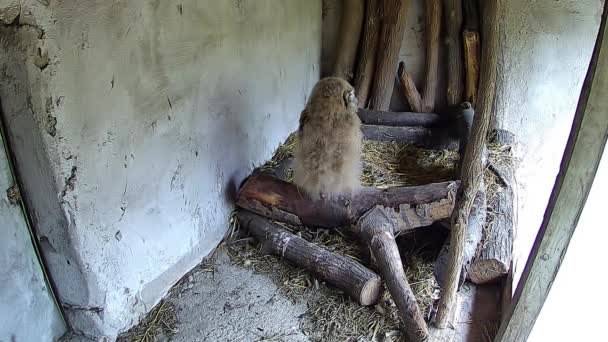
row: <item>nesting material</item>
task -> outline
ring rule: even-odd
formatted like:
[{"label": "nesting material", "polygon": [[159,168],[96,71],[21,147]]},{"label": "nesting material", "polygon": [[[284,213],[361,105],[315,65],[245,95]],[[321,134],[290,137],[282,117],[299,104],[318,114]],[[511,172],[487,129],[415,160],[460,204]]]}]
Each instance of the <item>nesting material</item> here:
[{"label": "nesting material", "polygon": [[143,321],[134,328],[119,338],[118,341],[131,342],[153,342],[157,340],[157,336],[163,333],[169,335],[169,336],[177,332],[177,321],[173,305],[170,302],[163,300],[147,315],[144,321]]}]

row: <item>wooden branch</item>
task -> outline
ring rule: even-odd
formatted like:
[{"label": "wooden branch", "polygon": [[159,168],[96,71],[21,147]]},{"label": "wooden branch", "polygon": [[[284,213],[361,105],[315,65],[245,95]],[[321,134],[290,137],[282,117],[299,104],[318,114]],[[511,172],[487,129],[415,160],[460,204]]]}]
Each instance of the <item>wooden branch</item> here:
[{"label": "wooden branch", "polygon": [[463,37],[465,68],[465,101],[469,102],[475,107],[477,102],[479,77],[480,55],[479,15],[476,0],[464,0],[464,24]]},{"label": "wooden branch", "polygon": [[426,38],[426,75],[424,89],[422,93],[423,107],[423,112],[433,112],[435,109],[435,99],[437,91],[437,80],[439,65],[440,26],[441,24],[441,4],[440,0],[426,0],[426,10],[425,14],[426,20],[426,28],[425,32]]},{"label": "wooden branch", "polygon": [[428,113],[406,112],[392,112],[369,110],[360,108],[358,111],[358,115],[363,124],[374,125],[381,125],[399,127],[411,126],[430,127],[438,126],[443,123],[441,118],[438,114]]},{"label": "wooden branch", "polygon": [[356,55],[361,33],[364,11],[364,0],[343,0],[343,10],[340,28],[338,43],[336,60],[334,68],[334,76],[343,78],[350,82],[353,78]]},{"label": "wooden branch", "polygon": [[462,8],[462,0],[446,0],[445,5],[446,38],[447,54],[447,102],[448,106],[457,106],[463,101],[464,85],[463,49],[461,36],[463,19]]},{"label": "wooden branch", "polygon": [[405,20],[409,3],[409,0],[383,0],[382,5],[383,21],[378,48],[379,53],[377,57],[377,61],[374,74],[374,81],[372,85],[369,105],[370,109],[381,110],[388,111],[394,86],[395,66],[397,65],[398,57],[405,30],[406,24]]},{"label": "wooden branch", "polygon": [[[499,281],[508,274],[512,261],[515,218],[515,180],[514,175],[516,166],[513,162],[513,157],[509,152],[510,148],[505,147],[499,162],[490,160],[494,170],[499,170],[502,185],[492,192],[489,206],[491,210],[491,219],[485,231],[484,241],[478,253],[469,270],[469,275],[472,281],[478,284],[482,284]],[[494,135],[493,143],[505,146],[505,142],[514,140],[509,132],[501,131]]]},{"label": "wooden branch", "polygon": [[404,322],[405,330],[410,341],[426,341],[428,337],[428,330],[419,308],[415,297],[407,281],[393,231],[398,224],[394,218],[394,211],[387,211],[384,207],[376,206],[360,218],[356,228],[362,239],[370,249],[372,261],[381,274],[392,297],[395,302]]},{"label": "wooden branch", "polygon": [[334,228],[356,223],[359,217],[376,205],[397,209],[401,224],[396,229],[405,230],[428,226],[433,222],[449,217],[453,209],[455,195],[459,182],[453,182],[435,183],[423,186],[395,188],[389,189],[363,188],[350,198],[344,197],[332,201],[326,200],[313,201],[293,184],[285,182],[264,174],[260,174],[249,177],[243,185],[237,197],[237,206],[274,220],[296,225],[303,225],[313,227]]},{"label": "wooden branch", "polygon": [[598,37],[582,89],[572,127],[562,160],[557,178],[539,231],[510,306],[504,313],[502,324],[494,341],[498,342],[517,341],[526,341],[550,291],[586,202],[602,157],[605,153],[606,140],[608,136],[608,116],[606,112],[608,108],[608,38],[606,24],[608,17],[608,6],[604,6]]},{"label": "wooden branch", "polygon": [[330,252],[284,229],[279,225],[253,213],[239,209],[238,216],[241,227],[245,228],[249,233],[262,243],[262,253],[276,255],[310,272],[318,278],[344,291],[362,305],[373,305],[379,300],[382,288],[380,277],[375,273],[351,258]]},{"label": "wooden branch", "polygon": [[374,70],[376,63],[376,57],[378,53],[377,49],[380,32],[381,9],[380,0],[367,0],[365,17],[362,40],[356,72],[354,80],[354,84],[359,106],[366,109],[370,90],[374,76]]},{"label": "wooden branch", "polygon": [[410,105],[411,109],[415,112],[423,112],[423,104],[422,97],[418,91],[414,82],[410,76],[405,69],[405,63],[400,61],[397,73],[398,79],[399,79],[404,96]]},{"label": "wooden branch", "polygon": [[458,148],[458,141],[449,135],[448,128],[440,127],[435,128],[415,127],[399,127],[375,125],[361,125],[361,130],[364,138],[370,140],[376,141],[395,142],[403,144],[410,144],[419,147],[430,149],[451,149],[453,150]]},{"label": "wooden branch", "polygon": [[446,328],[449,312],[452,308],[457,294],[457,287],[464,259],[464,242],[466,235],[466,229],[473,202],[483,176],[482,158],[485,141],[492,113],[492,108],[494,101],[497,66],[497,59],[498,49],[500,0],[484,1],[483,14],[483,24],[482,31],[484,35],[481,69],[480,86],[484,90],[484,94],[479,98],[478,109],[474,119],[470,139],[464,155],[461,173],[462,187],[457,198],[455,209],[452,216],[452,226],[450,242],[451,247],[446,285],[439,303],[436,319],[436,325],[440,328]]}]

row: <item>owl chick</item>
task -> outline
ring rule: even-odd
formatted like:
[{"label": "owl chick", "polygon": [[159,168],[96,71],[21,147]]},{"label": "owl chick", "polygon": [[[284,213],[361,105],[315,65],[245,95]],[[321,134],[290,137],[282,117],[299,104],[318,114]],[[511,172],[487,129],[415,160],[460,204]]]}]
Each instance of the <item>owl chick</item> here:
[{"label": "owl chick", "polygon": [[315,86],[305,108],[300,115],[296,146],[294,150],[294,183],[312,198],[329,197],[336,194],[348,194],[360,186],[360,166],[362,138],[360,128],[361,122],[357,114],[357,100],[355,96],[354,89],[348,82],[340,78],[329,77],[320,80]]}]

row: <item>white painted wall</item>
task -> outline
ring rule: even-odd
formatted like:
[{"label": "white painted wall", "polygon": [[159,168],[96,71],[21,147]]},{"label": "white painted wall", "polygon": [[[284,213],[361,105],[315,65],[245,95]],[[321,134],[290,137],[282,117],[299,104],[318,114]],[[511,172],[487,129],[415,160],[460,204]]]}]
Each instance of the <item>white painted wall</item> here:
[{"label": "white painted wall", "polygon": [[[522,148],[517,152],[521,162],[517,175],[519,187],[519,230],[515,244],[516,254],[515,276],[518,280],[542,220],[558,170],[598,30],[603,1],[553,1],[503,0],[503,10],[501,16],[501,47],[496,109],[498,126],[514,132],[522,143]],[[400,52],[400,57],[420,89],[423,80],[425,55],[424,30],[424,0],[411,0],[406,20],[407,26]],[[330,72],[335,52],[325,50],[335,48],[336,32],[339,24],[341,0],[324,0],[326,15],[323,22],[323,50],[322,70],[326,73]],[[391,110],[408,110],[399,88],[395,86],[391,106]],[[445,72],[440,72],[438,100],[438,109],[445,105]]]},{"label": "white painted wall", "polygon": [[224,1],[85,1],[68,0],[44,5],[45,1],[25,0],[15,26],[0,26],[0,70],[5,81],[0,86],[0,94],[27,199],[32,208],[42,248],[58,287],[60,299],[75,330],[88,335],[111,337],[133,324],[161,298],[172,284],[209,253],[224,235],[232,205],[230,195],[253,167],[269,157],[274,149],[297,125],[297,118],[319,73],[321,22],[321,2],[256,0]]}]

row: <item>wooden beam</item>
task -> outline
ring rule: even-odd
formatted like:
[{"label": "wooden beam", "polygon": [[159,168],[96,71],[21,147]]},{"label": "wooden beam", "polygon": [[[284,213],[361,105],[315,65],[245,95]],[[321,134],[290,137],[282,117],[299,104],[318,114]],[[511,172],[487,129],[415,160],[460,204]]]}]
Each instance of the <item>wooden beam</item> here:
[{"label": "wooden beam", "polygon": [[462,0],[446,0],[444,13],[446,30],[447,64],[447,102],[448,106],[457,106],[462,102],[464,90],[464,76],[463,49],[461,36],[462,32],[463,15],[462,10]]},{"label": "wooden beam", "polygon": [[459,145],[459,141],[450,135],[449,128],[443,127],[428,128],[424,127],[400,127],[377,125],[369,125],[363,124],[361,127],[362,134],[365,139],[376,141],[395,142],[402,144],[408,144],[427,149],[457,149]]},{"label": "wooden beam", "polygon": [[573,124],[557,178],[544,218],[512,301],[507,310],[495,341],[499,342],[526,341],[547,297],[565,254],[592,185],[608,136],[608,67],[608,44],[606,32],[606,23],[608,8],[605,4],[599,33],[586,78],[584,82]]},{"label": "wooden beam", "polygon": [[442,122],[442,118],[438,114],[430,113],[404,112],[392,112],[369,110],[360,108],[358,111],[358,115],[363,124],[378,125],[393,126],[397,127],[414,126],[428,127],[439,126]]},{"label": "wooden beam", "polygon": [[352,81],[353,77],[356,56],[360,38],[365,7],[364,0],[345,0],[343,3],[343,11],[341,21],[336,60],[334,68],[334,76],[343,78],[350,82]]},{"label": "wooden beam", "polygon": [[358,101],[358,106],[366,109],[370,90],[374,76],[374,71],[376,62],[378,42],[380,33],[381,15],[381,0],[367,0],[366,6],[364,26],[356,73],[354,81],[354,85]]}]

